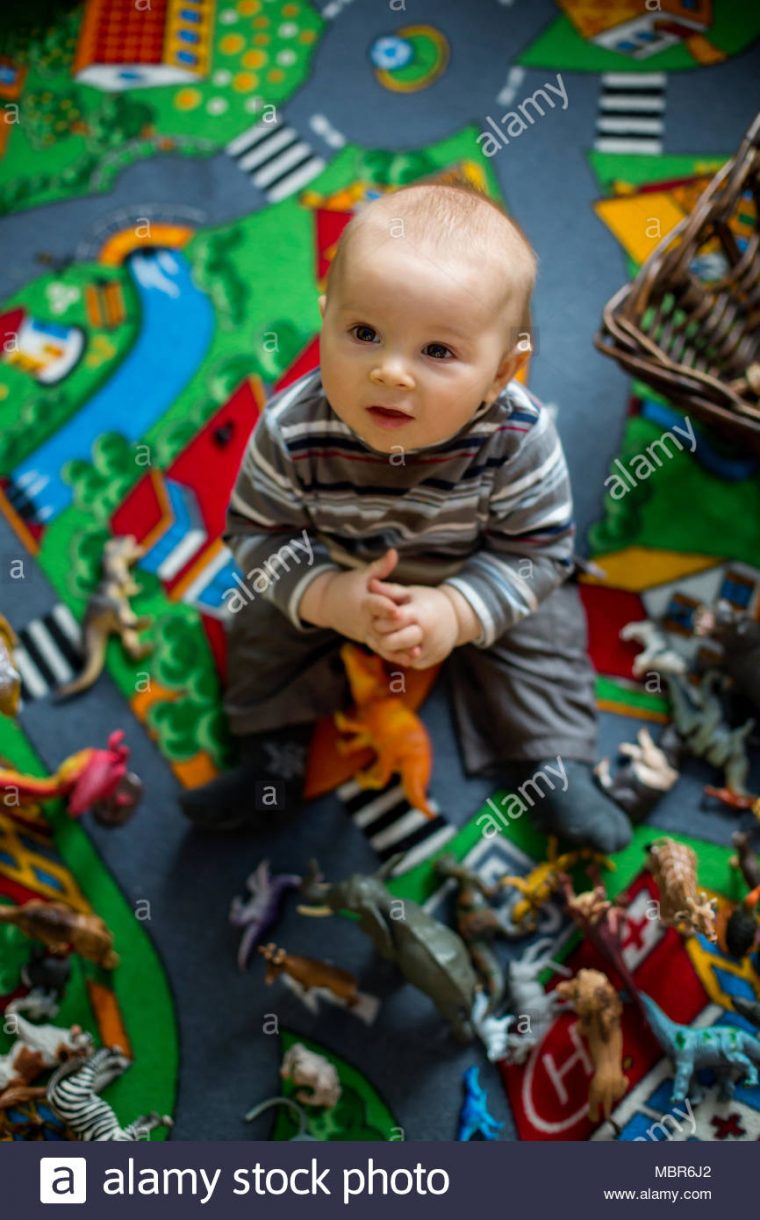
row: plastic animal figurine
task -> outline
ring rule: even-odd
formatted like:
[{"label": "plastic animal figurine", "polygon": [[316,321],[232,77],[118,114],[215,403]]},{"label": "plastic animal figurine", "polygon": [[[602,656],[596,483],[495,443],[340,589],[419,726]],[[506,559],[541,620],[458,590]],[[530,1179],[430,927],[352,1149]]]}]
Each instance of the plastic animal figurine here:
[{"label": "plastic animal figurine", "polygon": [[6,618],[0,613],[0,714],[13,718],[17,713],[20,698],[21,680],[15,665],[13,652],[18,642],[12,628]]},{"label": "plastic animal figurine", "polygon": [[760,868],[750,845],[750,836],[745,832],[735,832],[731,839],[738,853],[729,861],[733,867],[740,869],[750,891],[743,900],[732,908],[725,919],[718,921],[718,944],[722,950],[737,958],[741,958],[751,953],[757,943],[758,929],[757,907],[760,902]]},{"label": "plastic animal figurine", "polygon": [[109,539],[104,546],[102,566],[103,574],[87,605],[83,622],[85,664],[79,676],[57,690],[56,697],[59,701],[88,689],[99,677],[104,667],[107,643],[112,634],[118,635],[129,658],[134,661],[142,660],[153,651],[153,643],[140,641],[138,633],[152,624],[151,616],[137,616],[132,609],[128,599],[141,591],[141,586],[133,579],[130,568],[146,553],[132,534]]},{"label": "plastic animal figurine", "polygon": [[606,857],[586,848],[569,852],[558,856],[556,838],[550,837],[548,847],[548,859],[534,868],[527,876],[502,875],[497,884],[500,889],[511,887],[516,889],[524,896],[509,909],[510,920],[516,927],[524,927],[525,931],[535,930],[541,909],[561,887],[563,875],[581,861],[592,861],[614,870],[614,864]]},{"label": "plastic animal figurine", "polygon": [[725,1100],[733,1096],[735,1068],[739,1068],[747,1086],[757,1085],[759,1079],[756,1064],[760,1063],[760,1041],[753,1036],[731,1025],[717,1025],[701,1028],[693,1028],[677,1024],[668,1017],[650,996],[641,991],[641,996],[651,1028],[662,1048],[674,1062],[675,1076],[672,1098],[673,1103],[683,1102],[688,1095],[694,1104],[703,1098],[703,1093],[694,1076],[702,1068],[712,1067],[719,1081],[721,1098]]},{"label": "plastic animal figurine", "polygon": [[473,1028],[483,1044],[490,1062],[496,1062],[507,1057],[510,1049],[510,1030],[516,1018],[510,1014],[499,1016],[493,1015],[490,1011],[490,998],[483,990],[475,995],[471,1017]]},{"label": "plastic animal figurine", "polygon": [[293,874],[271,875],[269,860],[263,860],[245,881],[250,897],[246,900],[236,897],[232,901],[229,915],[230,923],[235,927],[244,929],[238,952],[238,965],[241,970],[245,970],[253,950],[278,920],[285,897],[289,891],[298,888],[302,880],[300,876]]},{"label": "plastic animal figurine", "polygon": [[349,972],[324,961],[290,954],[270,942],[267,946],[258,945],[258,951],[268,963],[264,981],[270,986],[283,972],[307,992],[316,989],[326,989],[342,1000],[350,1008],[360,1002],[356,977]]},{"label": "plastic animal figurine", "polygon": [[82,1062],[70,1060],[61,1065],[52,1076],[47,1087],[47,1101],[54,1113],[80,1141],[132,1142],[144,1139],[151,1131],[162,1126],[173,1127],[171,1116],[152,1113],[139,1117],[123,1129],[111,1106],[98,1095],[106,1086],[125,1072],[130,1065],[130,1061],[118,1047],[103,1047]]},{"label": "plastic animal figurine", "polygon": [[731,997],[731,1001],[735,1010],[747,1020],[756,1026],[760,1027],[760,1001],[750,1001],[743,997]]},{"label": "plastic animal figurine", "polygon": [[[477,981],[466,947],[460,936],[410,900],[393,899],[382,880],[393,870],[400,857],[392,857],[375,875],[355,875],[342,882],[328,884],[322,881],[316,863],[312,861],[301,889],[308,903],[318,905],[317,910],[300,907],[303,913],[329,914],[344,909],[359,915],[358,926],[369,937],[382,957],[395,963],[406,979],[430,998],[457,1038],[468,1042],[473,1036],[470,1017]],[[403,917],[394,917],[394,911],[400,905]]]},{"label": "plastic animal figurine", "polygon": [[21,1016],[15,1003],[7,1005],[5,1017],[7,1023],[11,1018],[15,1025],[16,1040],[8,1053],[0,1056],[0,1110],[12,1108],[30,1100],[45,1096],[46,1088],[32,1086],[32,1082],[45,1071],[57,1066],[60,1062],[74,1055],[84,1055],[91,1049],[92,1037],[76,1024],[69,1029],[52,1025],[34,1025]]},{"label": "plastic animal figurine", "polygon": [[432,768],[432,745],[427,731],[419,718],[398,696],[389,692],[388,678],[381,657],[366,652],[351,644],[346,644],[340,650],[357,710],[349,716],[342,712],[335,713],[335,723],[340,731],[354,733],[352,738],[338,741],[337,748],[341,754],[350,754],[369,747],[376,751],[377,758],[370,768],[357,774],[355,778],[362,788],[384,788],[394,774],[399,773],[404,794],[410,805],[433,819],[435,812],[428,802],[426,794]]},{"label": "plastic animal figurine", "polygon": [[453,879],[457,884],[454,921],[457,931],[465,943],[473,965],[489,996],[489,1010],[495,1008],[504,993],[505,985],[505,975],[500,963],[488,942],[498,936],[508,937],[510,929],[502,913],[489,905],[489,901],[497,892],[494,887],[486,885],[476,872],[459,863],[453,855],[445,854],[435,861],[435,872],[441,879]]},{"label": "plastic animal figurine", "polygon": [[564,1005],[563,998],[556,988],[547,993],[539,980],[539,975],[549,967],[566,976],[571,974],[568,969],[544,955],[553,943],[547,938],[535,942],[520,958],[510,962],[508,969],[508,989],[511,1009],[520,1024],[527,1020],[528,1028],[508,1035],[508,1045],[506,1057],[509,1062],[523,1063],[534,1049],[540,1044],[553,1021],[556,1014]]},{"label": "plastic animal figurine", "polygon": [[649,672],[680,675],[686,674],[687,667],[685,659],[671,648],[667,637],[653,621],[647,619],[628,623],[619,631],[620,638],[626,641],[634,641],[642,646],[643,651],[635,657],[632,666],[633,675],[640,678]]},{"label": "plastic animal figurine", "polygon": [[142,792],[142,784],[135,773],[128,771],[129,747],[123,742],[124,730],[116,730],[109,735],[107,749],[87,748],[66,758],[52,775],[45,777],[23,774],[11,768],[0,767],[0,793],[11,792],[21,800],[42,801],[64,796],[67,801],[67,811],[71,817],[79,817],[90,808],[99,823],[110,825],[123,824],[135,810]]},{"label": "plastic animal figurine", "polygon": [[625,915],[624,903],[618,898],[614,903],[608,899],[603,885],[598,883],[591,889],[577,894],[574,890],[571,878],[567,874],[563,879],[563,889],[568,913],[578,928],[610,963],[629,990],[632,998],[636,1003],[638,994],[633,977],[625,961],[621,945],[621,933]]},{"label": "plastic animal figurine", "polygon": [[637,733],[637,743],[622,743],[618,751],[627,761],[612,775],[609,757],[602,759],[595,768],[595,774],[600,786],[629,816],[634,822],[642,821],[677,781],[679,774],[666,755],[654,742],[647,729],[643,728]]},{"label": "plastic animal figurine", "polygon": [[751,719],[739,728],[731,728],[725,720],[722,704],[714,689],[721,680],[720,674],[710,671],[697,687],[674,675],[666,675],[673,716],[673,724],[668,726],[661,737],[660,745],[669,755],[676,756],[679,744],[694,756],[703,759],[724,772],[725,784],[730,792],[745,796],[749,767],[746,744],[755,722]]},{"label": "plastic animal figurine", "polygon": [[697,892],[697,856],[690,847],[668,838],[662,838],[647,846],[648,859],[647,864],[658,886],[660,907],[659,918],[664,927],[672,927],[685,934],[701,934],[714,943],[717,939],[714,903],[703,893]]},{"label": "plastic animal figurine", "polygon": [[69,956],[61,956],[51,953],[44,945],[36,944],[32,946],[29,958],[21,969],[21,982],[31,990],[24,996],[18,997],[13,1001],[14,1011],[27,1013],[32,1020],[53,1019],[57,1014],[71,975],[71,961]]},{"label": "plastic animal figurine", "polygon": [[280,1075],[282,1079],[291,1081],[300,1088],[295,1094],[296,1100],[307,1106],[334,1107],[339,1100],[342,1092],[337,1072],[333,1064],[323,1056],[309,1050],[302,1043],[294,1043],[287,1052],[280,1067]]},{"label": "plastic animal figurine", "polygon": [[120,960],[114,951],[112,935],[103,920],[98,915],[79,913],[63,903],[31,900],[20,906],[0,906],[0,923],[13,925],[26,935],[45,944],[53,953],[64,954],[70,945],[81,956],[108,970],[114,969]]},{"label": "plastic animal figurine", "polygon": [[720,645],[721,655],[719,662],[720,669],[730,678],[734,688],[760,711],[760,624],[747,616],[737,613],[729,603],[720,599],[713,608],[701,607],[695,615],[695,634],[711,639]]},{"label": "plastic animal figurine", "polygon": [[498,1121],[488,1112],[488,1101],[486,1093],[479,1081],[479,1069],[474,1064],[465,1071],[463,1079],[465,1096],[459,1115],[457,1141],[468,1141],[478,1132],[484,1140],[491,1141],[498,1139],[500,1133],[504,1128],[504,1123]]},{"label": "plastic animal figurine", "polygon": [[588,1043],[594,1070],[589,1086],[588,1103],[588,1117],[593,1122],[609,1119],[615,1106],[627,1091],[628,1081],[622,1070],[622,1058],[623,1046],[621,1024],[622,1004],[609,979],[600,971],[584,968],[572,979],[558,983],[557,992],[570,1003],[579,1018],[578,1026],[582,1035]]}]

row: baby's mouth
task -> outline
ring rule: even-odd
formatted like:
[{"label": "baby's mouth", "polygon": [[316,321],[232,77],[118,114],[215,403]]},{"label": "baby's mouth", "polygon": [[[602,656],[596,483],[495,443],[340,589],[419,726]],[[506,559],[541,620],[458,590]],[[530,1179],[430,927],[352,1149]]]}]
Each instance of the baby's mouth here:
[{"label": "baby's mouth", "polygon": [[380,427],[398,427],[410,422],[413,417],[406,412],[377,405],[373,405],[366,408],[367,412]]}]

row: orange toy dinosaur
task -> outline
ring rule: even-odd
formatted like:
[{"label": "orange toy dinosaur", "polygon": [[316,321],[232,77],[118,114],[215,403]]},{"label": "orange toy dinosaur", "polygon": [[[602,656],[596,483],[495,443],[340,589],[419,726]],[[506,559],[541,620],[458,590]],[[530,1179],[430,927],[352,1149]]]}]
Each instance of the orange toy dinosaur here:
[{"label": "orange toy dinosaur", "polygon": [[432,748],[428,733],[415,713],[407,706],[399,695],[389,693],[389,681],[381,657],[367,653],[351,644],[346,644],[340,649],[356,707],[354,714],[335,713],[335,724],[340,731],[355,734],[349,738],[338,740],[337,749],[343,755],[354,753],[369,746],[377,752],[376,761],[366,770],[358,772],[355,778],[362,788],[382,788],[388,784],[393,774],[399,773],[405,795],[410,805],[431,818],[436,814],[427,801],[426,791],[432,768]]}]

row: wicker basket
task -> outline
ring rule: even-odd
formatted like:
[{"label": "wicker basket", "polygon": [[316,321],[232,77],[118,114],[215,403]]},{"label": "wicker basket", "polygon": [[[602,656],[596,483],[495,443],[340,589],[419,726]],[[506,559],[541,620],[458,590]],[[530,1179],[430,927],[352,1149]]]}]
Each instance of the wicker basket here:
[{"label": "wicker basket", "polygon": [[623,368],[696,416],[742,444],[760,452],[760,266],[758,220],[760,209],[760,114],[755,119],[735,156],[716,174],[688,217],[674,228],[646,260],[633,282],[620,290],[605,307],[602,327],[593,340],[598,350],[616,359]]}]

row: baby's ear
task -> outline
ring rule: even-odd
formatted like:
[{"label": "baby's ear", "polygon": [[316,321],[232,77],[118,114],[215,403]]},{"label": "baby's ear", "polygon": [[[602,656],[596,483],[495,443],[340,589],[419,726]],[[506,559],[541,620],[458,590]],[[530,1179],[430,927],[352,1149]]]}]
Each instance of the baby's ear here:
[{"label": "baby's ear", "polygon": [[493,402],[507,385],[517,374],[531,354],[530,349],[524,349],[519,346],[503,357],[490,388],[485,397],[486,401]]},{"label": "baby's ear", "polygon": [[324,318],[325,311],[326,305],[326,294],[321,294],[318,299],[318,306],[320,313],[321,317]]}]

